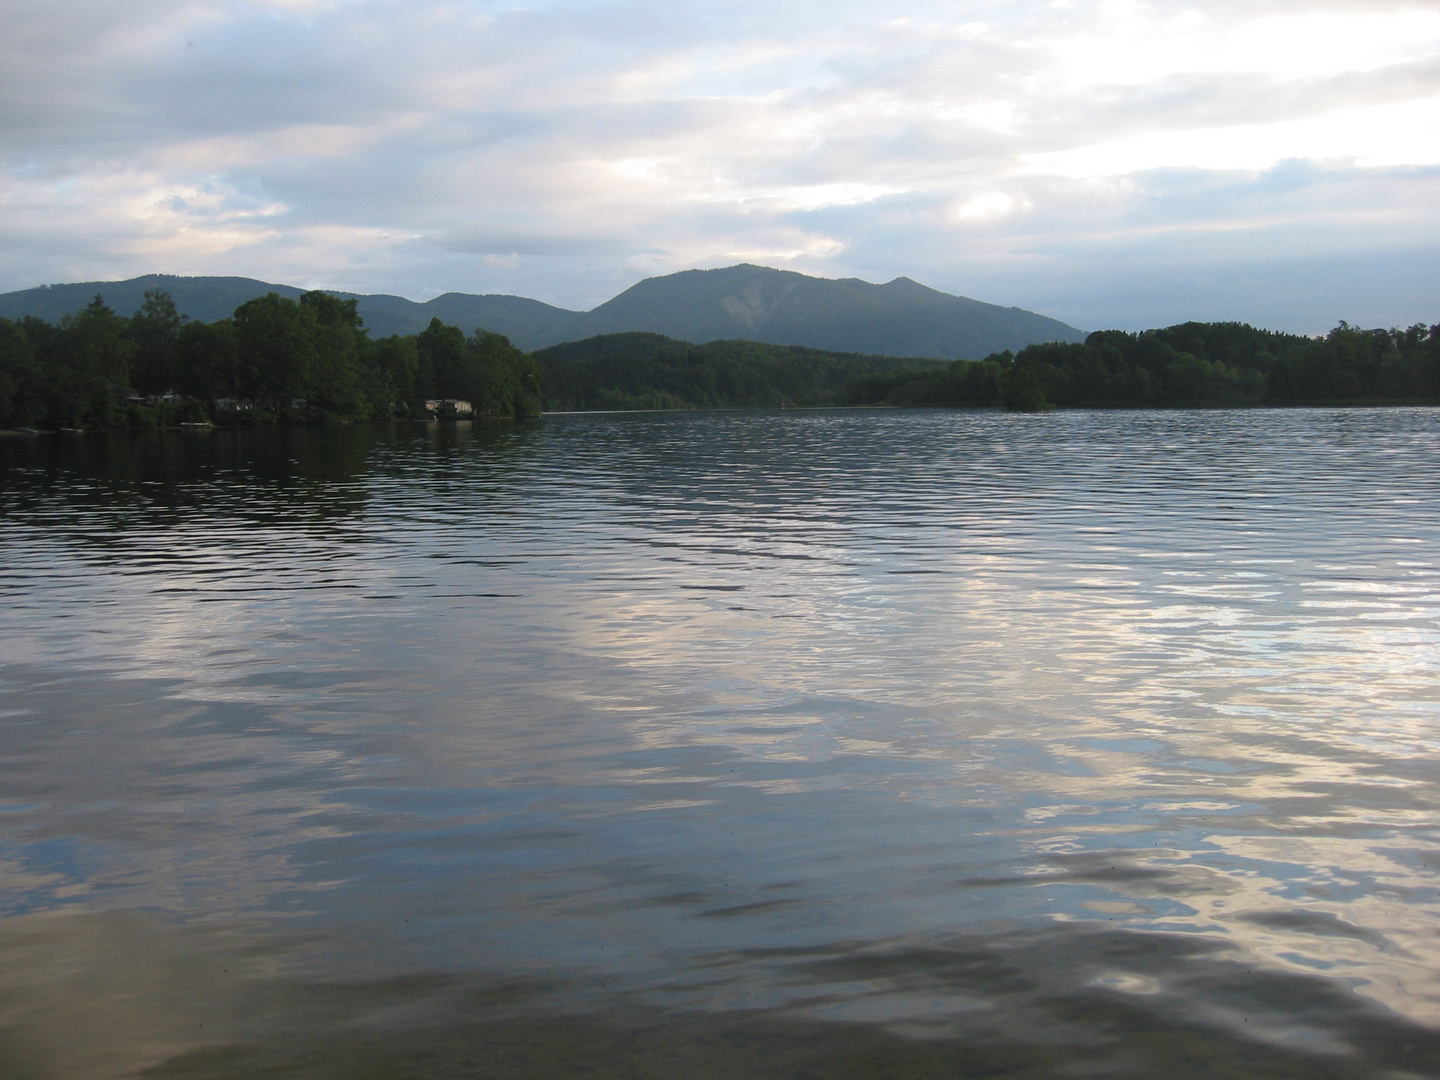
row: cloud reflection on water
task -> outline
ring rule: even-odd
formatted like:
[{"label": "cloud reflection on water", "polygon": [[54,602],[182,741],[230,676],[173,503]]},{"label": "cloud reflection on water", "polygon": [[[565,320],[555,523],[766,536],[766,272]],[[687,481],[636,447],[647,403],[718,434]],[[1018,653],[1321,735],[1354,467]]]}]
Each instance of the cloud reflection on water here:
[{"label": "cloud reflection on water", "polygon": [[[1370,999],[1413,1024],[1437,1025],[1434,707],[1426,692],[1436,649],[1434,571],[1421,556],[1435,529],[1393,494],[1425,494],[1437,430],[1428,411],[1358,413],[1076,414],[1028,421],[986,414],[825,414],[555,418],[514,444],[377,437],[344,478],[349,509],[324,530],[289,514],[289,489],[254,486],[246,514],[222,499],[154,529],[142,501],[96,557],[67,487],[88,485],[84,470],[46,480],[16,519],[17,616],[5,636],[11,910],[98,918],[146,908],[187,924],[247,921],[315,938],[286,961],[315,972],[505,977],[542,972],[592,1006],[619,991],[650,1007],[759,1009],[975,1042],[972,1012],[1008,1032],[1045,1020],[1057,1042],[1092,1037],[1047,1012],[1127,1000],[1159,1030],[1179,1019],[1317,1061],[1342,1053],[1380,1054]],[[1259,1023],[1246,978],[1280,992]],[[67,530],[47,533],[45,513],[69,514]],[[56,623],[57,600],[81,614]]]}]

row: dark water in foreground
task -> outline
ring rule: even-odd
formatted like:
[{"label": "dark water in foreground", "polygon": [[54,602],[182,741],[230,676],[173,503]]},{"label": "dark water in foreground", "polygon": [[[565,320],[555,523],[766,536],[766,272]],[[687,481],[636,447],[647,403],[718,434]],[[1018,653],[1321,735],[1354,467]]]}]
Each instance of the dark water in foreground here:
[{"label": "dark water in foreground", "polygon": [[1411,1077],[1440,1075],[1440,409],[1181,413],[758,413],[551,417],[530,426],[313,430],[0,441],[0,1077],[736,1077]]}]

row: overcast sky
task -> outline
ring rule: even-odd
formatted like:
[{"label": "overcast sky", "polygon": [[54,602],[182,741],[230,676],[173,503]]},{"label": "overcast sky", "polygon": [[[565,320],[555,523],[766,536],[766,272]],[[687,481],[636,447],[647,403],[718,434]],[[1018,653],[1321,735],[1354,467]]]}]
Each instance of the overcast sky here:
[{"label": "overcast sky", "polygon": [[0,0],[0,291],[52,282],[122,278],[144,273],[223,274],[424,299],[446,291],[515,293],[586,309],[647,275],[744,262],[882,282],[902,274],[949,292],[1035,309],[1084,328],[1161,326],[1185,319],[1243,319],[1274,328],[1318,333],[1341,319],[1370,326],[1440,321],[1440,4],[1374,0],[903,0],[619,0]]}]

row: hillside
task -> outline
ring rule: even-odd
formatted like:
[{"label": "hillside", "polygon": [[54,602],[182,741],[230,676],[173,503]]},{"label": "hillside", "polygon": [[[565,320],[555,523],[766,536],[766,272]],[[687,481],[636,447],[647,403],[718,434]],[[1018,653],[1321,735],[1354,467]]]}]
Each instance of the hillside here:
[{"label": "hillside", "polygon": [[[287,299],[297,299],[307,290],[240,277],[182,277],[170,275],[148,275],[119,282],[91,282],[46,286],[0,295],[0,318],[18,319],[30,314],[56,324],[65,315],[79,312],[98,294],[121,316],[129,316],[139,309],[148,290],[163,290],[172,296],[180,313],[195,321],[212,322],[229,317],[242,303],[273,292]],[[384,294],[367,295],[329,291],[340,299],[355,299],[367,329],[376,338],[416,333],[425,329],[433,318],[471,330],[480,327],[504,334],[520,347],[530,349],[584,335],[571,333],[570,327],[581,314],[517,296],[448,293],[424,303]]]},{"label": "hillside", "polygon": [[534,356],[542,372],[542,395],[548,410],[758,407],[825,404],[839,401],[848,383],[859,376],[885,377],[894,372],[941,369],[942,361],[833,353],[801,347],[772,345],[750,341],[718,341],[697,345],[650,333],[626,333],[600,336],[538,351]]},{"label": "hillside", "polygon": [[837,352],[934,358],[978,357],[1040,341],[1082,341],[1085,334],[1065,324],[1018,308],[1002,307],[939,292],[902,277],[881,286],[854,279],[826,279],[750,265],[722,269],[687,271],[642,281],[589,313],[582,326],[589,335],[642,330],[694,342],[740,338],[778,345],[800,345]]},{"label": "hillside", "polygon": [[[939,292],[902,277],[881,286],[853,279],[823,279],[748,264],[721,269],[688,271],[645,280],[589,312],[576,312],[517,296],[447,293],[422,304],[395,296],[335,292],[336,297],[358,300],[358,309],[373,337],[417,333],[436,318],[469,331],[479,327],[503,334],[527,351],[606,334],[645,331],[692,343],[739,339],[849,353],[937,358],[977,357],[1042,341],[1081,341],[1084,335],[1073,327],[1019,308],[997,306]],[[92,282],[42,287],[0,295],[0,317],[15,319],[31,314],[52,322],[82,309],[98,292],[117,313],[128,316],[140,307],[147,289],[169,291],[181,313],[204,323],[227,317],[239,304],[272,291],[294,300],[304,290],[245,278],[148,276],[121,282]]]},{"label": "hillside", "polygon": [[207,323],[230,317],[236,308],[247,301],[273,291],[286,299],[297,300],[305,290],[287,285],[272,284],[241,277],[184,277],[154,274],[121,281],[99,281],[41,286],[0,295],[0,318],[15,320],[32,315],[51,323],[58,323],[64,316],[80,313],[98,293],[118,315],[128,317],[140,309],[147,291],[162,290],[171,294],[180,313],[193,320]]}]

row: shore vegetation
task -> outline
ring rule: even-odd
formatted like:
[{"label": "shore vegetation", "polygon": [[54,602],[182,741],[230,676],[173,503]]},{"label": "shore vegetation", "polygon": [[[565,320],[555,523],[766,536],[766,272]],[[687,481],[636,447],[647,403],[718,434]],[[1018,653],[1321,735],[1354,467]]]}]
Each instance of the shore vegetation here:
[{"label": "shore vegetation", "polygon": [[540,372],[534,360],[500,335],[477,329],[471,336],[436,319],[421,333],[373,340],[365,331],[354,301],[314,290],[293,301],[273,293],[242,303],[230,318],[207,323],[180,317],[168,293],[149,291],[142,307],[130,318],[119,317],[98,295],[84,310],[55,324],[33,317],[0,321],[0,426],[65,429],[168,426],[181,423],[252,424],[418,418],[447,413],[513,417],[539,414]]},{"label": "shore vegetation", "polygon": [[852,405],[1002,406],[1015,411],[1034,411],[1047,407],[1216,407],[1258,405],[1440,403],[1440,325],[1418,324],[1405,329],[1362,329],[1343,323],[1320,339],[1256,329],[1244,323],[1190,323],[1139,333],[1100,330],[1081,343],[1034,344],[1015,354],[1004,351],[977,361],[957,360],[940,370],[902,370],[856,378],[846,385],[842,401]]},{"label": "shore vegetation", "polygon": [[551,411],[842,405],[997,407],[1026,413],[1057,407],[1225,407],[1258,405],[1440,403],[1440,325],[1366,330],[1343,323],[1321,338],[1265,331],[1239,322],[1190,323],[1139,333],[1100,330],[1079,343],[1049,343],[952,362],[843,353],[746,341],[718,341],[697,345],[649,333],[608,334],[525,354],[502,335],[478,328],[471,334],[435,319],[420,333],[371,338],[354,300],[314,290],[293,300],[271,293],[239,305],[231,317],[208,323],[186,319],[165,291],[153,290],[133,317],[118,316],[98,295],[85,309],[54,324],[35,317],[0,321],[0,428],[68,429],[474,417],[523,417]]}]

